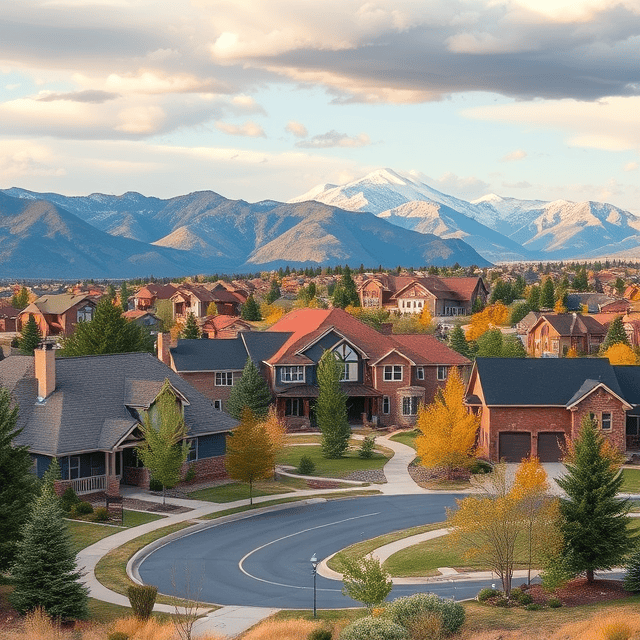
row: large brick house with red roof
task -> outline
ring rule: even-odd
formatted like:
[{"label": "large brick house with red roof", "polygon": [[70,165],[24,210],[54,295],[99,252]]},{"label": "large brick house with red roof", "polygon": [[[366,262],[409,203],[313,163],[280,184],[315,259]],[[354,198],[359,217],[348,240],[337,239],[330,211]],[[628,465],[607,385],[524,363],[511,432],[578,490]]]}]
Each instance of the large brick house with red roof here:
[{"label": "large brick house with red roof", "polygon": [[434,276],[396,276],[378,273],[365,276],[357,289],[362,307],[384,309],[405,314],[421,313],[426,307],[433,316],[466,315],[471,313],[476,299],[480,298],[483,303],[487,301],[488,290],[481,277],[458,277],[442,278]]},{"label": "large brick house with red roof", "polygon": [[235,340],[178,341],[175,347],[167,349],[163,337],[159,354],[171,367],[209,397],[222,410],[231,389],[240,377],[246,358],[250,357],[263,374],[273,393],[278,411],[285,419],[289,428],[306,428],[314,423],[313,409],[318,395],[316,372],[317,363],[325,350],[333,350],[345,364],[341,387],[347,395],[350,421],[409,426],[415,424],[418,404],[431,402],[438,388],[444,385],[451,367],[458,366],[464,375],[469,373],[471,362],[430,335],[386,335],[377,331],[340,309],[299,309],[288,314],[264,332],[241,332]]}]

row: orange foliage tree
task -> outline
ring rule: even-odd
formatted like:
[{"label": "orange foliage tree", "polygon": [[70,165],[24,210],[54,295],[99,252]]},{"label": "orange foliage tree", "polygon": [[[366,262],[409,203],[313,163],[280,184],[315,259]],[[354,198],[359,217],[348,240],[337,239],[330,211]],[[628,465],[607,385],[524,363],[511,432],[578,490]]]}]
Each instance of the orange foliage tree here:
[{"label": "orange foliage tree", "polygon": [[470,325],[467,330],[466,335],[467,340],[475,340],[480,336],[490,329],[507,323],[509,316],[509,309],[502,303],[499,302],[488,306],[482,311],[472,315]]},{"label": "orange foliage tree", "polygon": [[605,353],[605,357],[609,359],[610,364],[615,365],[636,365],[636,355],[632,348],[622,343],[613,344]]},{"label": "orange foliage tree", "polygon": [[419,407],[416,426],[421,431],[416,440],[416,449],[422,465],[428,468],[443,467],[449,479],[454,468],[468,468],[473,462],[475,455],[475,443],[476,433],[480,423],[480,416],[468,412],[463,402],[465,387],[457,368],[452,368],[445,387],[439,391],[431,405]]},{"label": "orange foliage tree", "polygon": [[261,423],[265,430],[271,444],[274,462],[274,476],[275,474],[275,459],[280,451],[286,446],[286,428],[284,423],[278,415],[275,406],[271,405],[268,412],[266,419]]}]

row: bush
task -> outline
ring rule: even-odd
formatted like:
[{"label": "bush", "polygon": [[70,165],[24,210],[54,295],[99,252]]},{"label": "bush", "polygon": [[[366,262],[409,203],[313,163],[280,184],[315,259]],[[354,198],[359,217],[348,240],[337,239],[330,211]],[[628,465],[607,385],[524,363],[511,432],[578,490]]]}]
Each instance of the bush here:
[{"label": "bush", "polygon": [[195,465],[190,465],[186,473],[185,472],[184,481],[187,482],[192,482],[196,477],[196,472]]},{"label": "bush", "polygon": [[498,590],[489,588],[483,588],[477,594],[476,598],[478,602],[484,602],[489,599],[497,596],[502,594],[502,592]]},{"label": "bush", "polygon": [[61,497],[60,502],[62,509],[67,512],[71,512],[72,507],[80,503],[81,501],[72,487],[68,487],[65,491]]},{"label": "bush", "polygon": [[332,634],[330,630],[322,628],[318,629],[315,629],[308,635],[307,640],[332,640]]},{"label": "bush", "polygon": [[377,618],[367,617],[355,621],[343,629],[340,635],[340,640],[408,640],[409,636],[407,631],[403,626],[384,618]]},{"label": "bush", "polygon": [[298,473],[304,475],[310,475],[315,472],[315,464],[311,458],[307,455],[303,455],[300,460],[297,470]]},{"label": "bush", "polygon": [[109,515],[108,511],[106,507],[100,507],[95,510],[93,517],[93,521],[98,522],[105,522],[109,520]]},{"label": "bush", "polygon": [[470,472],[473,474],[480,474],[491,473],[493,469],[491,464],[483,460],[475,460],[470,468]]},{"label": "bush", "polygon": [[387,608],[387,615],[395,622],[407,628],[419,617],[431,613],[438,613],[442,619],[442,629],[446,635],[455,633],[462,625],[465,619],[465,611],[462,605],[451,600],[444,600],[433,594],[419,593],[411,596],[398,598],[390,603]]},{"label": "bush", "polygon": [[150,478],[149,489],[151,491],[157,492],[161,492],[163,489],[163,484],[159,481],[154,478]]},{"label": "bush", "polygon": [[513,589],[511,592],[510,599],[522,605],[527,605],[532,603],[533,599],[531,595],[520,589]]},{"label": "bush", "polygon": [[537,603],[531,603],[527,605],[526,605],[525,609],[529,611],[537,611],[542,609],[542,605],[541,605]]},{"label": "bush", "polygon": [[552,597],[547,600],[547,606],[551,608],[558,608],[562,607],[562,603],[560,599],[556,597]]},{"label": "bush", "polygon": [[149,585],[130,585],[127,590],[127,596],[131,605],[135,618],[142,620],[146,620],[151,617],[157,594],[157,588]]},{"label": "bush", "polygon": [[360,448],[358,452],[359,457],[365,459],[369,459],[373,456],[373,452],[375,444],[375,436],[366,436],[362,442]]},{"label": "bush", "polygon": [[108,636],[108,640],[129,640],[130,636],[126,633],[117,631],[117,632],[110,633]]},{"label": "bush", "polygon": [[87,515],[93,513],[94,509],[91,503],[82,501],[75,505],[75,510],[76,514],[81,515]]},{"label": "bush", "polygon": [[408,630],[410,635],[410,640],[439,640],[444,637],[443,630],[443,625],[441,616],[435,612],[418,615],[411,623]]}]

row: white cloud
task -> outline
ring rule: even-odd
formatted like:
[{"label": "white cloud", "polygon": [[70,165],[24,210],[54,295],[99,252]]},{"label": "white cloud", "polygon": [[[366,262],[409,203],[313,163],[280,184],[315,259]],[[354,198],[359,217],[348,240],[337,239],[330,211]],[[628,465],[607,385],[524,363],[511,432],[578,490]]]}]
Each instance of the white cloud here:
[{"label": "white cloud", "polygon": [[251,121],[248,121],[241,125],[237,125],[221,122],[216,122],[216,127],[221,131],[230,135],[253,137],[267,137],[262,127],[256,123]]},{"label": "white cloud", "polygon": [[637,170],[640,166],[637,162],[629,162],[624,166],[623,170],[626,172],[633,171]]},{"label": "white cloud", "polygon": [[523,159],[527,157],[527,153],[523,150],[519,149],[505,155],[505,156],[500,159],[503,161],[518,161]]},{"label": "white cloud", "polygon": [[306,127],[301,123],[297,121],[292,120],[287,123],[285,130],[290,133],[297,137],[302,138],[306,137],[308,135],[308,131]]},{"label": "white cloud", "polygon": [[0,143],[0,181],[10,184],[25,177],[38,179],[44,177],[58,177],[66,175],[66,170],[60,166],[60,161],[50,147],[27,140],[11,140]]},{"label": "white cloud", "polygon": [[118,118],[121,123],[115,127],[116,130],[134,134],[149,134],[157,132],[161,127],[165,120],[166,116],[165,112],[158,106],[137,106],[121,110],[118,114]]},{"label": "white cloud", "polygon": [[306,148],[313,148],[320,149],[338,147],[350,148],[366,146],[370,144],[370,137],[365,133],[361,133],[356,136],[351,136],[332,130],[326,133],[317,135],[307,140],[297,142],[295,147]]}]

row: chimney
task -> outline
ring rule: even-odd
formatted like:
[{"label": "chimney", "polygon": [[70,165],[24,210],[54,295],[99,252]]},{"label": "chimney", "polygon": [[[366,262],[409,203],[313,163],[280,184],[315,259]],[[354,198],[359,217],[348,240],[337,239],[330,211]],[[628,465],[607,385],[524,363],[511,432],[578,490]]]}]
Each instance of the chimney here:
[{"label": "chimney", "polygon": [[157,335],[157,356],[162,362],[168,366],[171,366],[170,350],[171,344],[171,334],[159,332]]},{"label": "chimney", "polygon": [[384,335],[392,335],[393,331],[393,323],[381,323],[380,327],[379,332],[380,333]]},{"label": "chimney", "polygon": [[55,389],[56,385],[55,362],[55,353],[52,343],[42,342],[34,351],[34,356],[35,376],[38,386],[38,397],[43,399],[48,397]]}]

